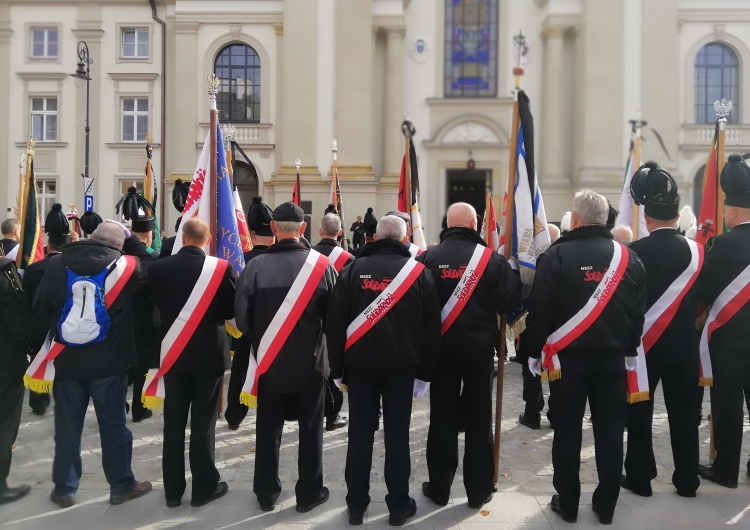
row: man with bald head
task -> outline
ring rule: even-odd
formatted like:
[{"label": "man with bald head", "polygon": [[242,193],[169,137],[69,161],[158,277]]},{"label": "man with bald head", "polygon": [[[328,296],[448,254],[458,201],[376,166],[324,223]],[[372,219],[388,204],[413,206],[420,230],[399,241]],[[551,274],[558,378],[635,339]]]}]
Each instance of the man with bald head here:
[{"label": "man with bald head", "polygon": [[494,350],[498,342],[497,315],[515,309],[520,295],[520,277],[502,256],[488,248],[477,233],[476,211],[470,204],[456,202],[447,211],[447,229],[440,234],[441,243],[417,258],[431,271],[437,286],[441,310],[441,339],[437,369],[432,380],[430,423],[427,445],[429,480],[422,485],[423,493],[440,506],[448,503],[452,483],[458,464],[458,445],[459,415],[465,424],[465,453],[463,461],[464,481],[470,507],[478,509],[492,498],[494,461],[492,422],[492,378]]}]

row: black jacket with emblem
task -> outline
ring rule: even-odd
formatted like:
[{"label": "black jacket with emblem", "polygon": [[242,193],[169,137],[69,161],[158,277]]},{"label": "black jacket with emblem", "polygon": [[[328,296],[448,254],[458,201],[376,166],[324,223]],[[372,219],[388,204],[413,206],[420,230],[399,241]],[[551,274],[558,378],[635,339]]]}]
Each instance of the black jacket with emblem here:
[{"label": "black jacket with emblem", "polygon": [[[520,297],[520,277],[500,254],[493,252],[483,273],[465,307],[441,340],[441,351],[461,356],[474,354],[491,355],[498,342],[498,314],[509,312],[516,308]],[[429,249],[417,258],[430,269],[437,287],[439,302],[441,308],[446,304],[459,282],[477,246],[485,247],[485,243],[474,230],[467,228],[448,228],[441,233],[441,243],[437,246]]]},{"label": "black jacket with emblem", "polygon": [[[750,223],[738,225],[728,233],[716,237],[706,245],[707,250],[706,259],[699,280],[699,288],[698,295],[701,302],[711,306],[722,291],[746,268],[750,265]],[[750,346],[750,303],[743,306],[726,324],[714,331],[710,344],[712,352],[716,349],[747,350]]]},{"label": "black jacket with emblem", "polygon": [[[236,323],[239,329],[251,338],[254,353],[258,350],[260,341],[283,302],[309,254],[309,248],[294,239],[284,239],[271,246],[247,264],[240,278],[235,298]],[[288,393],[312,390],[322,385],[328,374],[328,363],[325,353],[323,337],[323,322],[336,278],[335,270],[329,266],[294,328],[266,373],[261,376],[259,383],[271,392]]]},{"label": "black jacket with emblem", "polygon": [[[189,376],[219,377],[229,366],[230,361],[224,321],[234,317],[234,279],[233,270],[230,264],[204,316],[179,357],[171,369],[170,373]],[[194,246],[184,246],[175,254],[150,265],[148,272],[149,285],[148,289],[161,316],[161,321],[157,336],[160,344],[185,305],[200,275],[206,256],[203,250]],[[158,365],[156,355],[151,364],[152,369]]]},{"label": "black jacket with emblem", "polygon": [[440,336],[440,306],[434,281],[430,272],[426,267],[403,296],[377,324],[345,352],[346,332],[348,325],[375,300],[411,257],[403,244],[390,240],[383,240],[366,245],[352,264],[342,269],[334,290],[326,322],[326,333],[333,378],[341,378],[345,364],[348,376],[385,376],[395,374],[409,374],[423,381],[430,381],[435,368]]},{"label": "black jacket with emblem", "polygon": [[[647,273],[647,310],[651,308],[665,292],[689,266],[691,259],[691,251],[685,238],[674,229],[665,228],[652,231],[649,236],[629,244],[630,250],[636,252],[644,266]],[[683,299],[672,321],[647,354],[651,357],[657,357],[663,361],[677,361],[686,356],[698,358],[698,336],[695,329],[698,302],[697,295],[697,285],[694,284]]]},{"label": "black jacket with emblem", "polygon": [[59,255],[59,251],[46,254],[45,258],[30,265],[24,270],[23,287],[32,317],[31,322],[33,337],[32,346],[36,354],[42,346],[48,332],[48,326],[46,321],[42,317],[40,311],[40,303],[41,293],[39,289],[48,265],[52,258]]},{"label": "black jacket with emblem", "polygon": [[[326,256],[330,256],[330,255],[334,248],[339,247],[339,246],[336,240],[328,238],[322,238],[320,242],[312,247],[316,251]],[[349,264],[355,260],[353,254],[346,262],[344,265],[345,266]]]},{"label": "black jacket with emblem", "polygon": [[[586,303],[596,289],[612,259],[613,246],[611,233],[603,226],[583,226],[569,232],[554,243],[537,259],[537,268],[528,303],[529,313],[526,322],[527,328],[524,337],[524,347],[530,357],[539,358],[543,347],[549,335],[571,319]],[[626,248],[628,263],[623,277],[608,304],[587,331],[561,352],[573,351],[594,355],[634,356],[641,339],[647,300],[646,271],[638,256]]]},{"label": "black jacket with emblem", "polygon": [[30,312],[28,303],[14,262],[0,256],[0,382],[18,382],[22,376],[28,364],[27,355],[33,356],[36,352],[33,347]]},{"label": "black jacket with emblem", "polygon": [[[111,321],[111,326],[105,340],[97,343],[74,347],[66,347],[55,360],[55,378],[63,380],[101,378],[127,373],[135,361],[135,349],[131,306],[133,294],[144,286],[147,281],[146,269],[136,257],[136,267],[131,277],[113,304],[107,311]],[[57,326],[67,295],[67,266],[78,275],[96,275],[122,256],[122,251],[117,248],[96,240],[86,239],[64,247],[60,256],[50,259],[40,287],[40,314],[53,334],[57,335]]]}]

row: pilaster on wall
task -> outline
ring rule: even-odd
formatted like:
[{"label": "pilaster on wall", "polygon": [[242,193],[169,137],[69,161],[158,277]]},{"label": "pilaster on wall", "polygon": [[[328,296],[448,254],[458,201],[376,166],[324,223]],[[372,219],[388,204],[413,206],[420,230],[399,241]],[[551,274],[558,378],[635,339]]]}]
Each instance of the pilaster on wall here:
[{"label": "pilaster on wall", "polygon": [[173,25],[174,31],[174,60],[171,64],[171,71],[166,77],[173,79],[173,86],[183,88],[173,91],[174,110],[179,108],[180,122],[191,125],[184,127],[174,127],[171,154],[173,160],[172,167],[172,174],[179,177],[187,176],[191,177],[195,167],[195,148],[197,132],[193,124],[198,124],[197,109],[197,96],[199,92],[204,93],[206,86],[204,76],[198,75],[196,58],[198,54],[197,44],[199,23],[175,21]]},{"label": "pilaster on wall", "polygon": [[405,26],[401,25],[383,27],[386,39],[385,90],[383,106],[385,114],[383,137],[383,178],[387,181],[399,177],[401,160],[404,150],[404,144],[402,135],[398,133],[403,119],[403,86],[403,65]]},{"label": "pilaster on wall", "polygon": [[[12,30],[10,16],[10,5],[0,5],[0,72],[6,73],[0,76],[0,94],[9,94],[10,86],[10,58]],[[15,174],[11,171],[11,164],[9,148],[10,142],[10,127],[0,127],[0,167],[10,175]],[[7,178],[4,186],[0,186],[0,204],[3,209],[1,218],[6,218],[5,209],[12,207],[13,198],[9,197],[10,193],[11,179]],[[9,116],[10,97],[0,97],[0,116]]]}]

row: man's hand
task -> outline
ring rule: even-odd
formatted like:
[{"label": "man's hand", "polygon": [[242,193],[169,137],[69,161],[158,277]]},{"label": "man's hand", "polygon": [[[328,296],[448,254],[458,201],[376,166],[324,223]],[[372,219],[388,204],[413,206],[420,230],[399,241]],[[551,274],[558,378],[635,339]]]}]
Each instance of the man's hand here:
[{"label": "man's hand", "polygon": [[541,358],[535,358],[529,357],[528,362],[528,366],[531,373],[535,376],[541,376],[542,370],[542,362]]},{"label": "man's hand", "polygon": [[423,396],[427,391],[429,389],[430,383],[418,379],[414,379],[414,389],[413,394],[414,398],[418,398]]},{"label": "man's hand", "polygon": [[627,357],[626,355],[625,360],[625,365],[626,371],[630,372],[634,372],[638,370],[639,364],[639,359],[636,355],[636,357]]}]

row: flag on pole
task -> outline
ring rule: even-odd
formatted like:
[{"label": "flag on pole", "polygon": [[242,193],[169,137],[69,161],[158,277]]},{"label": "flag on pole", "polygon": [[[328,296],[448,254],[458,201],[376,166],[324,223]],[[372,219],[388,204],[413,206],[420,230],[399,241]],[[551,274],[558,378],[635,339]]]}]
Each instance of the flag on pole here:
[{"label": "flag on pole", "polygon": [[237,222],[236,212],[230,180],[228,167],[221,129],[217,123],[217,173],[218,177],[216,206],[217,234],[215,235],[217,244],[217,257],[227,260],[233,268],[234,276],[238,279],[244,267],[244,258],[240,233]]},{"label": "flag on pole", "polygon": [[[624,225],[633,228],[634,226],[633,215],[635,208],[634,202],[630,192],[630,188],[632,177],[638,169],[637,155],[636,151],[640,136],[640,130],[636,128],[631,139],[628,160],[626,164],[626,168],[623,188],[619,205],[619,212],[616,221],[616,225]],[[638,219],[637,238],[641,239],[649,235],[645,221],[643,206],[638,206]]]},{"label": "flag on pole", "polygon": [[[196,216],[210,223],[210,214],[212,203],[209,192],[210,188],[209,175],[210,154],[211,150],[210,145],[210,135],[207,136],[196,166],[182,214],[182,219],[177,231],[173,251],[174,255],[182,248],[182,230],[184,222]],[[205,251],[209,250],[207,245]]]},{"label": "flag on pole", "polygon": [[147,136],[147,144],[146,148],[147,154],[147,160],[144,175],[144,180],[143,197],[153,206],[154,222],[154,228],[151,248],[158,253],[161,249],[161,242],[159,222],[156,210],[157,202],[157,188],[156,181],[153,174],[152,155],[151,136]]},{"label": "flag on pole", "polygon": [[338,171],[335,163],[332,168],[332,173],[331,188],[329,194],[328,204],[333,205],[335,214],[341,215],[341,194],[340,185],[338,177]]},{"label": "flag on pole", "polygon": [[246,220],[239,193],[236,187],[233,191],[233,203],[237,222],[237,226],[243,253],[248,252],[253,248],[248,226]]},{"label": "flag on pole", "polygon": [[487,190],[486,195],[486,203],[485,212],[481,228],[481,238],[487,242],[487,246],[496,252],[500,247],[500,236],[499,236],[493,198],[491,194]]},{"label": "flag on pole", "polygon": [[[297,205],[301,207],[301,200],[300,189],[301,191],[300,182],[300,174],[297,170],[293,191],[292,198],[292,202]],[[328,204],[333,204],[332,202]]]},{"label": "flag on pole", "polygon": [[[408,156],[405,152],[402,162],[400,176],[398,198],[398,211],[406,213],[410,216],[412,229],[412,238],[411,242],[423,250],[427,248],[426,241],[424,235],[419,207],[419,200],[420,196],[419,189],[418,163],[413,141],[409,138],[409,151]],[[411,199],[407,204],[407,188],[411,190]],[[407,172],[407,157],[409,163],[409,167]]]},{"label": "flag on pole", "polygon": [[719,132],[719,123],[717,121],[704,173],[702,200],[700,211],[697,221],[697,226],[696,241],[704,246],[708,239],[717,235],[717,220],[723,219],[723,212],[717,212],[717,191],[719,178],[718,167],[718,157],[717,152]]},{"label": "flag on pole", "polygon": [[23,269],[36,262],[44,259],[43,239],[41,225],[40,213],[38,209],[37,186],[33,166],[33,158],[29,163],[29,169],[26,176],[26,183],[24,187],[24,194],[21,198],[23,205],[19,210],[23,212],[23,219],[19,219],[21,222],[22,233],[18,246],[19,248],[16,257],[16,262],[19,269]]}]

